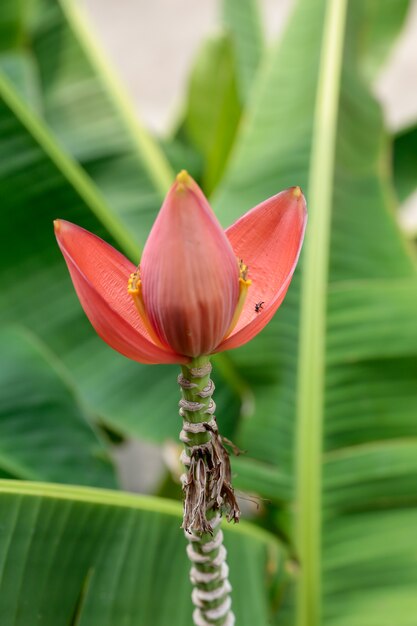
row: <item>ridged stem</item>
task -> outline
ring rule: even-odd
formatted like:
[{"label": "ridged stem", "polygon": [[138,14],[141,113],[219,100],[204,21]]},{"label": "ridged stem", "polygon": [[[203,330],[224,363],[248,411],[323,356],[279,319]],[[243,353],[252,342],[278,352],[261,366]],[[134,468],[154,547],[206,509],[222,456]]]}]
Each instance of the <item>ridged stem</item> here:
[{"label": "ridged stem", "polygon": [[195,626],[233,626],[235,619],[231,607],[231,586],[228,579],[228,567],[226,561],[226,550],[223,544],[223,535],[220,525],[222,514],[226,513],[229,520],[239,521],[239,511],[230,482],[231,475],[229,457],[218,431],[214,414],[215,406],[212,396],[214,385],[210,377],[211,365],[208,357],[199,357],[183,368],[178,380],[182,394],[180,402],[180,414],[183,419],[183,428],[179,437],[185,446],[181,458],[186,470],[182,477],[182,482],[184,493],[184,515],[183,528],[188,541],[187,554],[192,564],[190,576],[193,587],[192,599],[195,606],[193,617]]}]

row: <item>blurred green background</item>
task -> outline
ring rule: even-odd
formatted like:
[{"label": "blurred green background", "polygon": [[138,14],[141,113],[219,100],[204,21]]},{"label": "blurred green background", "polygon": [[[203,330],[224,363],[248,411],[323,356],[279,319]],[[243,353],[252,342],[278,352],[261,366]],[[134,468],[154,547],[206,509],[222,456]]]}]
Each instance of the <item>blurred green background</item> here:
[{"label": "blurred green background", "polygon": [[[60,216],[100,235],[136,262],[174,173],[185,167],[203,187],[224,227],[265,198],[290,185],[302,185],[311,211],[305,251],[284,305],[266,329],[246,347],[213,358],[218,422],[223,433],[248,452],[232,462],[236,484],[248,521],[226,533],[237,625],[318,626],[417,626],[417,507],[417,275],[413,199],[417,186],[417,106],[411,107],[417,69],[381,79],[409,16],[416,18],[416,4],[401,0],[300,0],[276,5],[283,24],[271,33],[275,9],[251,0],[220,0],[215,8],[157,3],[158,14],[139,3],[57,0],[3,0],[0,9],[0,195],[2,205],[0,403],[0,618],[3,625],[185,626],[191,623],[190,586],[181,525],[177,367],[134,364],[111,350],[97,337],[82,312],[53,235],[52,220]],[[146,77],[160,101],[149,91],[144,96],[145,122],[138,117],[141,100],[140,80],[125,87],[103,51],[85,8],[125,76]],[[185,85],[176,88],[168,69],[177,55]],[[196,33],[217,25],[198,47]],[[148,493],[137,497],[120,491],[121,487]],[[390,105],[390,89],[397,92],[398,109]],[[177,90],[166,105],[167,85]]]}]

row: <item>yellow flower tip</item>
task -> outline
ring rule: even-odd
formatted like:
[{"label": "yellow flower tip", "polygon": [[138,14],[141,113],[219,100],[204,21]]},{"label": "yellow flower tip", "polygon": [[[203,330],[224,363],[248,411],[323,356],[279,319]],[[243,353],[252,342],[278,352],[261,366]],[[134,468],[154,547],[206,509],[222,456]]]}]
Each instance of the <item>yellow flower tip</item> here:
[{"label": "yellow flower tip", "polygon": [[298,186],[297,186],[293,188],[293,196],[298,199],[299,197],[300,199],[302,195],[302,191],[300,187]]},{"label": "yellow flower tip", "polygon": [[192,180],[190,176],[186,170],[181,170],[176,177],[177,186],[177,190],[182,192],[185,188],[190,186]]},{"label": "yellow flower tip", "polygon": [[176,179],[178,183],[187,184],[190,178],[188,172],[184,169],[180,171],[177,176]]},{"label": "yellow flower tip", "polygon": [[53,221],[54,226],[54,230],[56,234],[58,234],[60,230],[61,226],[60,220],[58,219],[57,219]]}]

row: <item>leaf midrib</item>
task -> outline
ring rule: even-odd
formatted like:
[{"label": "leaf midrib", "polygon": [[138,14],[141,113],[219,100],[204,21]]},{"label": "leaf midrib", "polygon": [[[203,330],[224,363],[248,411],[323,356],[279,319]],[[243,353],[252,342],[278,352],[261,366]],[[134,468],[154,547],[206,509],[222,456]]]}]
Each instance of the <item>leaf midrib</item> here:
[{"label": "leaf midrib", "polygon": [[[117,506],[170,515],[181,520],[182,516],[182,504],[178,501],[171,500],[164,498],[141,494],[136,494],[106,489],[80,486],[38,482],[31,482],[9,479],[0,479],[0,496],[7,493],[23,496],[29,496],[81,502],[88,502],[92,504],[101,504],[105,506]],[[279,542],[272,534],[265,530],[248,522],[242,522],[237,525],[227,524],[228,530],[249,536],[277,548]]]},{"label": "leaf midrib", "polygon": [[330,232],[334,176],[334,162],[338,108],[347,4],[347,0],[335,0],[326,4],[326,9],[318,76],[309,177],[309,202],[312,212],[304,255],[304,266],[301,295],[300,336],[297,405],[297,510],[296,543],[301,564],[301,570],[297,593],[297,626],[319,626],[321,621],[321,538],[322,480],[322,436],[324,412],[325,354],[326,320]]}]

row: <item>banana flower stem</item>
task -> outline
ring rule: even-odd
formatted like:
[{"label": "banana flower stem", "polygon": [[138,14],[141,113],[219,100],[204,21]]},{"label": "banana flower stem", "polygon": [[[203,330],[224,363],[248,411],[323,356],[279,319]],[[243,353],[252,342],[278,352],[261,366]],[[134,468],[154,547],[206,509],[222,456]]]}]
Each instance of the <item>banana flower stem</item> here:
[{"label": "banana flower stem", "polygon": [[183,528],[188,541],[187,554],[192,564],[190,576],[193,587],[192,599],[195,607],[193,617],[195,626],[233,626],[235,619],[231,607],[231,586],[228,579],[228,567],[226,561],[226,550],[223,544],[223,535],[220,525],[222,514],[226,515],[228,521],[238,522],[240,513],[231,483],[231,472],[229,456],[219,433],[215,416],[215,404],[212,398],[214,384],[210,377],[212,367],[208,357],[198,357],[189,364],[182,367],[182,372],[178,377],[182,398],[179,403],[183,426],[180,436],[185,448],[180,456],[186,471],[181,477],[184,494],[184,509]]}]

